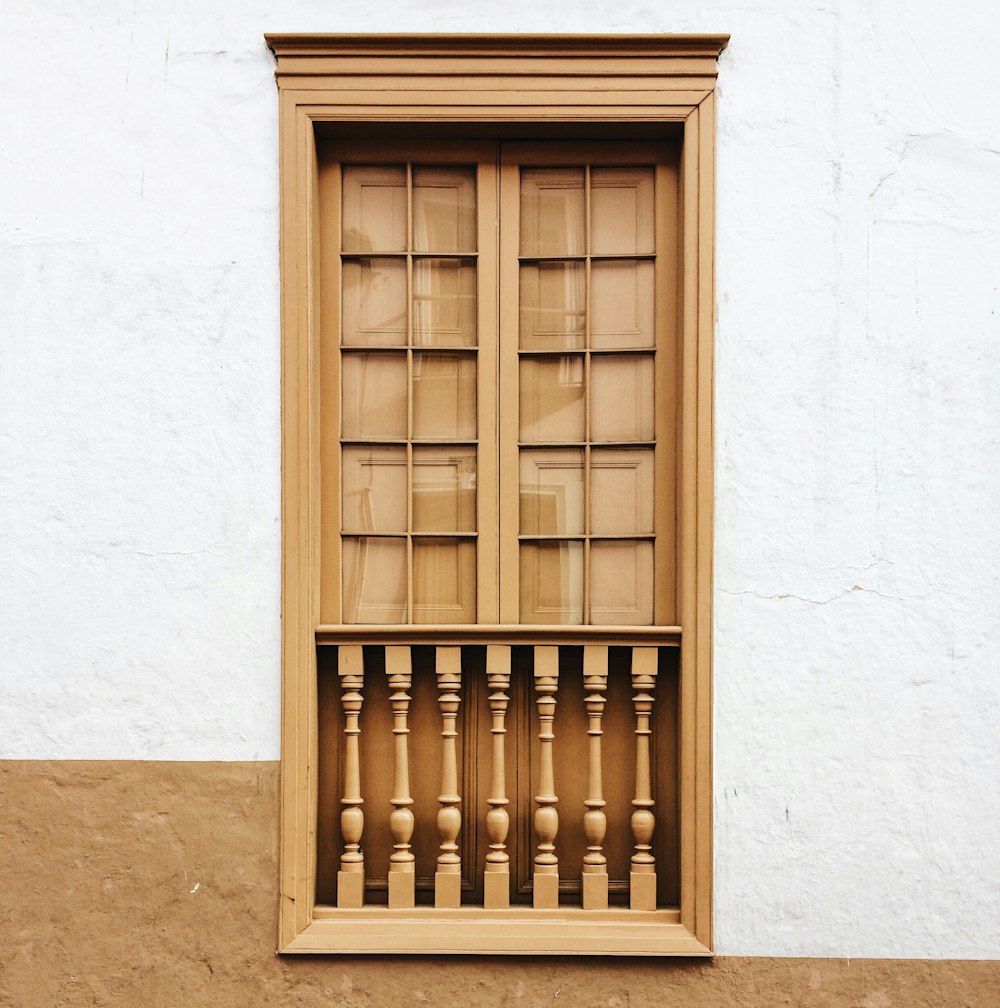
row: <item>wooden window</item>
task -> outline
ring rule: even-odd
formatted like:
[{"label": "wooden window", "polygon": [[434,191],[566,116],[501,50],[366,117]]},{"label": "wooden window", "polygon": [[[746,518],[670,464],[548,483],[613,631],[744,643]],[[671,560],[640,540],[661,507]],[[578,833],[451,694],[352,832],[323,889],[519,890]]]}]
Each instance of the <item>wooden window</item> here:
[{"label": "wooden window", "polygon": [[281,950],[286,951],[399,951],[708,954],[711,946],[710,644],[711,524],[711,168],[715,61],[724,38],[553,38],[273,36],[282,105],[284,672]]}]

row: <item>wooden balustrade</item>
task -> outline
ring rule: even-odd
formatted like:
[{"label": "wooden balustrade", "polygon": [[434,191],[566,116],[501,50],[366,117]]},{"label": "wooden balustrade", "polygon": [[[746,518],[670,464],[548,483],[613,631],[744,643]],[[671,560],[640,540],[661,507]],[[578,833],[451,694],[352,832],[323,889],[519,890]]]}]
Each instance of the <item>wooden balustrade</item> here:
[{"label": "wooden balustrade", "polygon": [[486,823],[489,842],[484,881],[484,905],[486,909],[503,909],[509,907],[509,855],[506,848],[506,840],[509,829],[508,799],[506,795],[505,774],[505,722],[509,699],[506,693],[511,681],[511,650],[509,646],[489,645],[486,651],[486,667],[491,717],[492,753],[492,771],[488,813]]},{"label": "wooden balustrade", "polygon": [[635,843],[635,852],[631,859],[630,884],[630,907],[634,910],[656,910],[656,868],[652,845],[655,823],[650,774],[650,757],[651,715],[653,707],[658,654],[655,648],[637,647],[632,651],[632,681],[635,692],[633,699],[636,721],[636,766],[634,811],[630,820]]},{"label": "wooden balustrade", "polygon": [[[609,911],[609,889],[625,897],[626,879],[629,911],[657,910],[657,863],[653,845],[656,822],[652,754],[656,682],[662,644],[638,640],[611,661],[608,643],[585,643],[575,657],[553,642],[520,649],[516,664],[512,646],[491,642],[468,658],[463,679],[464,640],[433,645],[434,694],[426,677],[430,650],[425,643],[416,667],[412,647],[398,642],[382,645],[388,694],[376,689],[379,731],[361,748],[362,724],[376,712],[363,715],[366,661],[372,663],[376,645],[338,643],[342,752],[340,775],[340,848],[336,906],[355,910],[366,905],[366,885],[387,886],[389,909],[413,909],[419,892],[430,890],[429,862],[433,863],[433,901],[436,909],[459,910],[465,888],[486,911],[507,911],[516,895],[539,911],[559,908],[561,874],[564,900],[587,911]],[[393,770],[388,827],[392,848],[378,840],[379,857],[362,851],[364,782],[385,773],[378,804],[389,796],[388,766],[363,766],[365,752],[387,752],[391,722]],[[512,800],[527,787],[528,765],[534,775],[533,852],[522,848],[528,827],[523,806],[518,831],[511,831]],[[426,774],[440,770],[436,840],[423,797],[420,816],[415,818],[411,784],[418,796],[427,794]],[[560,840],[559,780],[583,810],[566,822],[567,839]],[[429,749],[428,700],[436,697],[440,751]],[[570,701],[560,743],[555,736],[555,714],[561,686]],[[631,761],[623,765],[625,739],[634,733],[634,788],[632,800],[623,776],[632,772]],[[463,793],[468,773],[479,774],[478,809]],[[479,880],[466,828],[483,838]],[[612,771],[610,811],[604,790],[605,757]],[[537,743],[526,766],[528,732],[537,727]],[[466,737],[467,725],[474,722],[491,738]],[[379,884],[375,870],[388,854],[388,873]],[[513,723],[520,734],[512,749],[506,740]],[[513,797],[507,790],[509,772],[518,779]],[[631,829],[631,854],[619,831]],[[533,695],[534,718],[522,707]],[[618,686],[608,691],[613,663]],[[614,732],[605,753],[605,734],[610,724]],[[419,731],[410,753],[411,727]],[[609,861],[616,865],[613,886],[609,874]],[[631,707],[622,691],[631,685]],[[374,833],[385,838],[385,820]],[[609,842],[609,810],[615,824]],[[411,781],[411,754],[416,778]]]},{"label": "wooden balustrade", "polygon": [[441,808],[436,819],[441,840],[435,879],[435,906],[441,908],[456,908],[460,906],[461,884],[461,861],[457,840],[461,827],[460,797],[458,793],[456,731],[457,717],[461,699],[461,648],[445,647],[437,649],[437,675],[442,723],[442,744],[443,748],[441,793],[439,800]]}]

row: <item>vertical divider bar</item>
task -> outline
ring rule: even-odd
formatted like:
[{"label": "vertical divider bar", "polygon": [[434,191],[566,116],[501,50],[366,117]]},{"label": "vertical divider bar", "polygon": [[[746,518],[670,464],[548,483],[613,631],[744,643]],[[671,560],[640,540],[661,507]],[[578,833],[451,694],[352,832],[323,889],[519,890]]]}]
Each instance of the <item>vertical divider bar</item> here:
[{"label": "vertical divider bar", "polygon": [[584,516],[583,601],[582,624],[591,625],[591,538],[591,436],[592,426],[591,405],[592,393],[591,372],[592,368],[591,347],[592,343],[591,328],[591,277],[592,273],[591,258],[592,243],[591,184],[591,166],[587,163],[584,167],[584,208],[585,218],[584,238],[585,242],[584,335],[584,394],[585,420],[584,443]]},{"label": "vertical divider bar", "polygon": [[539,726],[540,756],[539,794],[535,798],[537,806],[534,817],[534,826],[538,842],[533,875],[533,905],[535,909],[558,909],[559,870],[555,844],[558,827],[557,797],[554,790],[553,755],[554,734],[553,730],[559,670],[559,646],[535,646],[534,651],[534,676]]},{"label": "vertical divider bar", "polygon": [[344,743],[345,751],[342,808],[340,820],[343,847],[337,884],[337,904],[339,908],[358,909],[364,905],[364,856],[360,846],[364,826],[363,799],[361,794],[359,749],[360,717],[363,701],[364,669],[362,646],[342,645],[338,647],[338,670],[342,691],[342,706],[344,717]]},{"label": "vertical divider bar", "polygon": [[410,792],[408,758],[408,729],[407,720],[411,698],[407,692],[412,682],[411,649],[407,646],[385,646],[385,667],[391,693],[390,700],[393,716],[395,772],[390,829],[393,839],[393,850],[389,860],[388,885],[388,904],[390,909],[412,908],[415,904],[415,862],[410,843],[414,827],[414,815],[410,808],[413,802]]},{"label": "vertical divider bar", "polygon": [[437,825],[441,841],[435,876],[435,908],[459,908],[461,900],[461,861],[457,840],[462,824],[460,807],[461,797],[458,792],[457,751],[457,716],[461,701],[461,647],[437,647],[436,652],[436,671],[442,722],[442,780]]},{"label": "vertical divider bar", "polygon": [[505,718],[509,702],[506,691],[511,685],[511,647],[504,645],[488,645],[486,652],[487,683],[490,691],[489,702],[492,719],[492,777],[486,826],[489,843],[484,876],[484,905],[486,910],[509,908],[509,855],[506,848],[506,840],[509,828],[508,799],[506,795],[505,774]]},{"label": "vertical divider bar", "polygon": [[636,722],[636,775],[631,826],[635,843],[635,851],[631,858],[630,877],[630,909],[635,910],[656,910],[656,868],[652,845],[655,824],[654,803],[651,792],[650,753],[651,720],[657,671],[658,649],[654,647],[634,647],[632,651],[632,685],[635,692],[633,699]]},{"label": "vertical divider bar", "polygon": [[406,233],[405,237],[406,253],[406,347],[407,369],[407,432],[406,455],[406,600],[404,612],[404,622],[414,622],[413,569],[414,562],[413,529],[413,428],[414,406],[414,356],[413,352],[414,338],[413,312],[414,294],[413,265],[413,163],[408,161],[406,165]]},{"label": "vertical divider bar", "polygon": [[602,780],[602,717],[606,702],[605,693],[608,681],[608,646],[588,645],[584,649],[583,673],[585,694],[585,705],[588,716],[589,756],[589,774],[587,796],[585,800],[584,828],[587,850],[583,858],[582,877],[582,904],[584,910],[599,910],[608,908],[608,884],[607,861],[603,848],[607,827]]}]

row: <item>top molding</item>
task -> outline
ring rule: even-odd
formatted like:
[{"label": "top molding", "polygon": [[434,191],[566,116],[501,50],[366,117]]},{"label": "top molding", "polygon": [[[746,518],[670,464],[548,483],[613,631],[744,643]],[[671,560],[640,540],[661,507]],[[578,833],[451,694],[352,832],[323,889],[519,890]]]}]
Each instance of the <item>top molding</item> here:
[{"label": "top molding", "polygon": [[419,60],[423,74],[493,73],[499,61],[515,64],[521,72],[533,76],[574,73],[565,61],[582,61],[578,72],[588,76],[621,73],[617,60],[629,60],[631,74],[715,78],[717,59],[729,42],[728,34],[593,35],[517,34],[409,34],[391,35],[300,33],[268,33],[264,37],[277,59],[276,76],[281,87],[284,78],[334,75],[357,72],[360,63],[368,73],[399,74],[398,60]]}]

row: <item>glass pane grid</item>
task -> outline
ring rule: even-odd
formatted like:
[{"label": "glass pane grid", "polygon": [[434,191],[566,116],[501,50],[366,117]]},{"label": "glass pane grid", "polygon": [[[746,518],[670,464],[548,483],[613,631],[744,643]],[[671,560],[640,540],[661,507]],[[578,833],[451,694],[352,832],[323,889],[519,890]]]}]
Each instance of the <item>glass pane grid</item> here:
[{"label": "glass pane grid", "polygon": [[345,166],[342,253],[342,568],[345,623],[474,622],[476,617],[477,465],[477,239],[475,166],[426,166],[411,163],[395,166]]},{"label": "glass pane grid", "polygon": [[525,622],[647,624],[653,620],[653,459],[655,447],[653,289],[654,250],[651,168],[592,168],[587,165],[577,169],[522,169],[520,276],[520,491],[521,617]]}]

